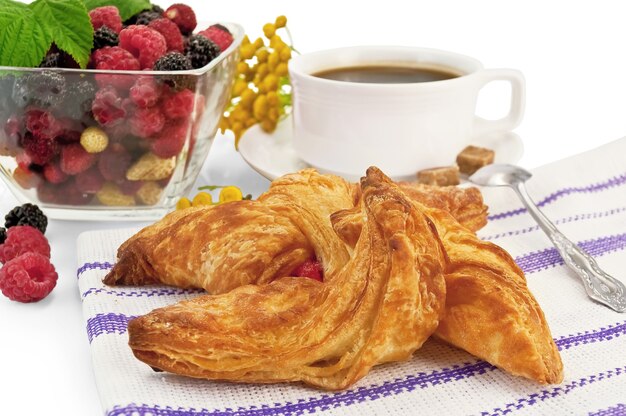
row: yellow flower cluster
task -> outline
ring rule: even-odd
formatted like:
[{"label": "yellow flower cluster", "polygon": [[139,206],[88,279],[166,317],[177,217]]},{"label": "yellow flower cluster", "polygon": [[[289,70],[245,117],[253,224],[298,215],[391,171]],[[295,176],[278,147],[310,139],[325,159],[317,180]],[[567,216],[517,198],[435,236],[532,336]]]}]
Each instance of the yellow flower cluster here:
[{"label": "yellow flower cluster", "polygon": [[231,96],[231,102],[220,122],[220,129],[223,134],[227,130],[234,132],[236,148],[243,133],[250,127],[258,123],[264,131],[270,133],[274,131],[281,116],[286,113],[291,103],[288,73],[288,65],[292,52],[292,47],[283,41],[276,31],[286,27],[287,20],[285,16],[278,16],[274,23],[268,23],[263,26],[264,39],[260,37],[253,42],[246,36],[243,40],[240,49],[240,60],[237,66],[237,73]]},{"label": "yellow flower cluster", "polygon": [[210,186],[199,188],[202,189],[207,189],[211,190],[221,188],[220,190],[218,202],[214,202],[211,194],[203,191],[196,194],[192,201],[184,197],[179,200],[176,205],[176,210],[180,210],[192,207],[215,205],[228,202],[239,201],[245,199],[251,199],[251,195],[247,195],[244,197],[241,189],[235,186]]}]

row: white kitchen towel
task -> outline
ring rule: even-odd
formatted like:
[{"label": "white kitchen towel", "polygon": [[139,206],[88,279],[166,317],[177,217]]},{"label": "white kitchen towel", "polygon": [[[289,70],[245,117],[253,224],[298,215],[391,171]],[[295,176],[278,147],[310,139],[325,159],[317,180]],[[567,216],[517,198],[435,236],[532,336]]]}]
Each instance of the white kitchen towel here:
[{"label": "white kitchen towel", "polygon": [[[524,209],[511,190],[504,188],[482,190],[490,211],[489,224],[478,234],[506,248],[525,271],[530,288],[542,307],[562,356],[566,379],[559,385],[543,385],[510,375],[458,349],[430,340],[409,361],[376,367],[350,390],[332,393],[320,391],[297,384],[251,385],[199,380],[156,372],[134,358],[127,344],[126,326],[129,319],[160,307],[197,296],[202,292],[160,286],[110,288],[100,282],[114,262],[117,247],[137,230],[87,232],[79,237],[78,278],[88,339],[91,345],[94,371],[105,416],[180,416],[345,415],[504,415],[571,414],[626,415],[626,317],[588,299],[579,278],[564,266],[561,258]],[[528,185],[530,194],[562,231],[596,257],[601,267],[626,283],[626,138],[598,149],[536,169]]]}]

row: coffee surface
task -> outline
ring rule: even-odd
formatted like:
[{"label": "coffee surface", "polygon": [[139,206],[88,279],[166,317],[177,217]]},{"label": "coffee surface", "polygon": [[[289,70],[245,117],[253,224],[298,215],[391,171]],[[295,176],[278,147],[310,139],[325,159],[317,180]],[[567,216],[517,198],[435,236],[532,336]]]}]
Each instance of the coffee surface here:
[{"label": "coffee surface", "polygon": [[461,74],[451,69],[413,66],[354,66],[329,69],[312,74],[317,77],[332,80],[348,82],[365,83],[391,84],[418,83],[445,80],[455,78],[461,75]]}]

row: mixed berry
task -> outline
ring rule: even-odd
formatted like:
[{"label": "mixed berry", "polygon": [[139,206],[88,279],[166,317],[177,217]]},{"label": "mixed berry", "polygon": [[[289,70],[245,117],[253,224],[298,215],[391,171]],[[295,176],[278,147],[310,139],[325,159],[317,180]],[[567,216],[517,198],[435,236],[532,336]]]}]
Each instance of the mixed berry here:
[{"label": "mixed berry", "polygon": [[[89,12],[94,38],[88,69],[101,70],[97,73],[63,72],[56,68],[79,68],[71,56],[53,45],[35,72],[23,71],[20,75],[0,73],[0,155],[15,158],[16,166],[12,173],[15,182],[24,189],[33,189],[40,202],[73,205],[152,205],[158,203],[163,190],[168,183],[187,142],[191,153],[202,110],[207,100],[196,87],[198,76],[188,74],[172,75],[171,71],[180,71],[203,68],[233,43],[233,37],[227,28],[218,24],[195,33],[197,23],[194,11],[184,4],[175,4],[164,10],[157,6],[139,13],[123,22],[116,6],[97,7]],[[163,75],[136,75],[106,72],[139,70],[170,71]]]},{"label": "mixed berry", "polygon": [[2,266],[0,270],[0,291],[11,300],[22,302],[36,302],[46,297],[56,285],[58,277],[54,267],[50,262],[50,246],[44,234],[47,226],[47,219],[38,206],[31,204],[16,207],[5,216],[5,228],[0,226],[0,262]]}]

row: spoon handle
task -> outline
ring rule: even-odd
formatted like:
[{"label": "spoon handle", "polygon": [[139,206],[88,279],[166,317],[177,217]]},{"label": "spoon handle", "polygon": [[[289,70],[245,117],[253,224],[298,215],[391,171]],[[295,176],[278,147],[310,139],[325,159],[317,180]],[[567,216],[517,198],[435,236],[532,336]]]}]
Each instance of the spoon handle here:
[{"label": "spoon handle", "polygon": [[527,192],[523,182],[519,182],[513,187],[530,214],[537,222],[553,243],[566,264],[579,275],[583,282],[588,296],[618,312],[626,312],[626,286],[618,280],[604,272],[593,258],[587,253],[563,235],[545,215],[540,211]]}]

